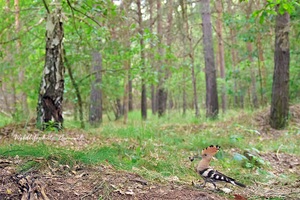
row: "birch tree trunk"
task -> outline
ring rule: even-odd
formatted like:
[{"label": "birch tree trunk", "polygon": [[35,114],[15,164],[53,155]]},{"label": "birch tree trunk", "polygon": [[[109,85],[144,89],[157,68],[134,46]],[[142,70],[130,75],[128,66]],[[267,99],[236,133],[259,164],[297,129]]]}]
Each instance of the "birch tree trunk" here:
[{"label": "birch tree trunk", "polygon": [[47,14],[46,31],[46,53],[44,69],[39,93],[37,111],[37,127],[43,130],[48,126],[50,121],[54,120],[55,127],[59,130],[63,128],[63,122],[62,109],[64,86],[64,70],[65,72],[63,61],[63,46],[62,42],[64,34],[63,28],[62,17],[61,13],[62,9],[60,3],[56,2],[52,4],[56,6],[53,12]]}]

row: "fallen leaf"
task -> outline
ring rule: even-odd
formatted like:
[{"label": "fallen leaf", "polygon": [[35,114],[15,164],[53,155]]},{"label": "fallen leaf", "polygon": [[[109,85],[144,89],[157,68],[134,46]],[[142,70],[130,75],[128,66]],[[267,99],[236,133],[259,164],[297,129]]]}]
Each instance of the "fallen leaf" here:
[{"label": "fallen leaf", "polygon": [[9,189],[7,189],[6,193],[7,191],[7,194],[12,194],[12,191]]},{"label": "fallen leaf", "polygon": [[232,190],[228,188],[221,188],[220,191],[221,189],[224,193],[228,194],[232,192]]},{"label": "fallen leaf", "polygon": [[246,200],[248,199],[238,194],[234,194],[234,200]]},{"label": "fallen leaf", "polygon": [[130,188],[129,190],[125,192],[125,194],[130,195],[135,195],[135,194]]}]

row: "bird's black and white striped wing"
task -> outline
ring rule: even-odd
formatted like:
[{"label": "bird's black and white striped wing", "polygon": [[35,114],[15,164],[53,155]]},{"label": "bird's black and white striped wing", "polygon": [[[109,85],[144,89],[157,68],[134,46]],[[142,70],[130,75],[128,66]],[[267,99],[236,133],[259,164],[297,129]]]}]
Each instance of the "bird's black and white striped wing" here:
[{"label": "bird's black and white striped wing", "polygon": [[199,172],[200,176],[204,178],[206,180],[204,181],[215,183],[213,182],[221,181],[230,183],[234,185],[237,185],[242,187],[246,187],[245,185],[240,183],[229,177],[221,173],[216,170],[209,168],[207,168]]}]

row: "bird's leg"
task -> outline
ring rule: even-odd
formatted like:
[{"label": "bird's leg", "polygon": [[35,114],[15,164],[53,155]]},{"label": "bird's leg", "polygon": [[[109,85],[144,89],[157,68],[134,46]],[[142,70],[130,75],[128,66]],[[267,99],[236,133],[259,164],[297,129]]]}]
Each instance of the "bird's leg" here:
[{"label": "bird's leg", "polygon": [[197,184],[194,182],[192,182],[193,186],[195,186],[197,188],[201,188],[205,186],[206,182],[205,180],[205,182],[201,184]]},{"label": "bird's leg", "polygon": [[200,184],[200,187],[205,187],[206,183],[206,181],[203,182],[205,183]]},{"label": "bird's leg", "polygon": [[214,185],[214,189],[217,190],[218,189],[215,183],[214,182],[210,182]]}]

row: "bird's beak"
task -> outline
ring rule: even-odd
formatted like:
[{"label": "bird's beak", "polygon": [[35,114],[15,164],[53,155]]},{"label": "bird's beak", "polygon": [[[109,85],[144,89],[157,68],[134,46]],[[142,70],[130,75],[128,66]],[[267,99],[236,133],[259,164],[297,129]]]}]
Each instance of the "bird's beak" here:
[{"label": "bird's beak", "polygon": [[198,155],[193,156],[189,157],[189,159],[192,163],[193,162],[195,158],[199,158],[202,159],[202,157]]}]

